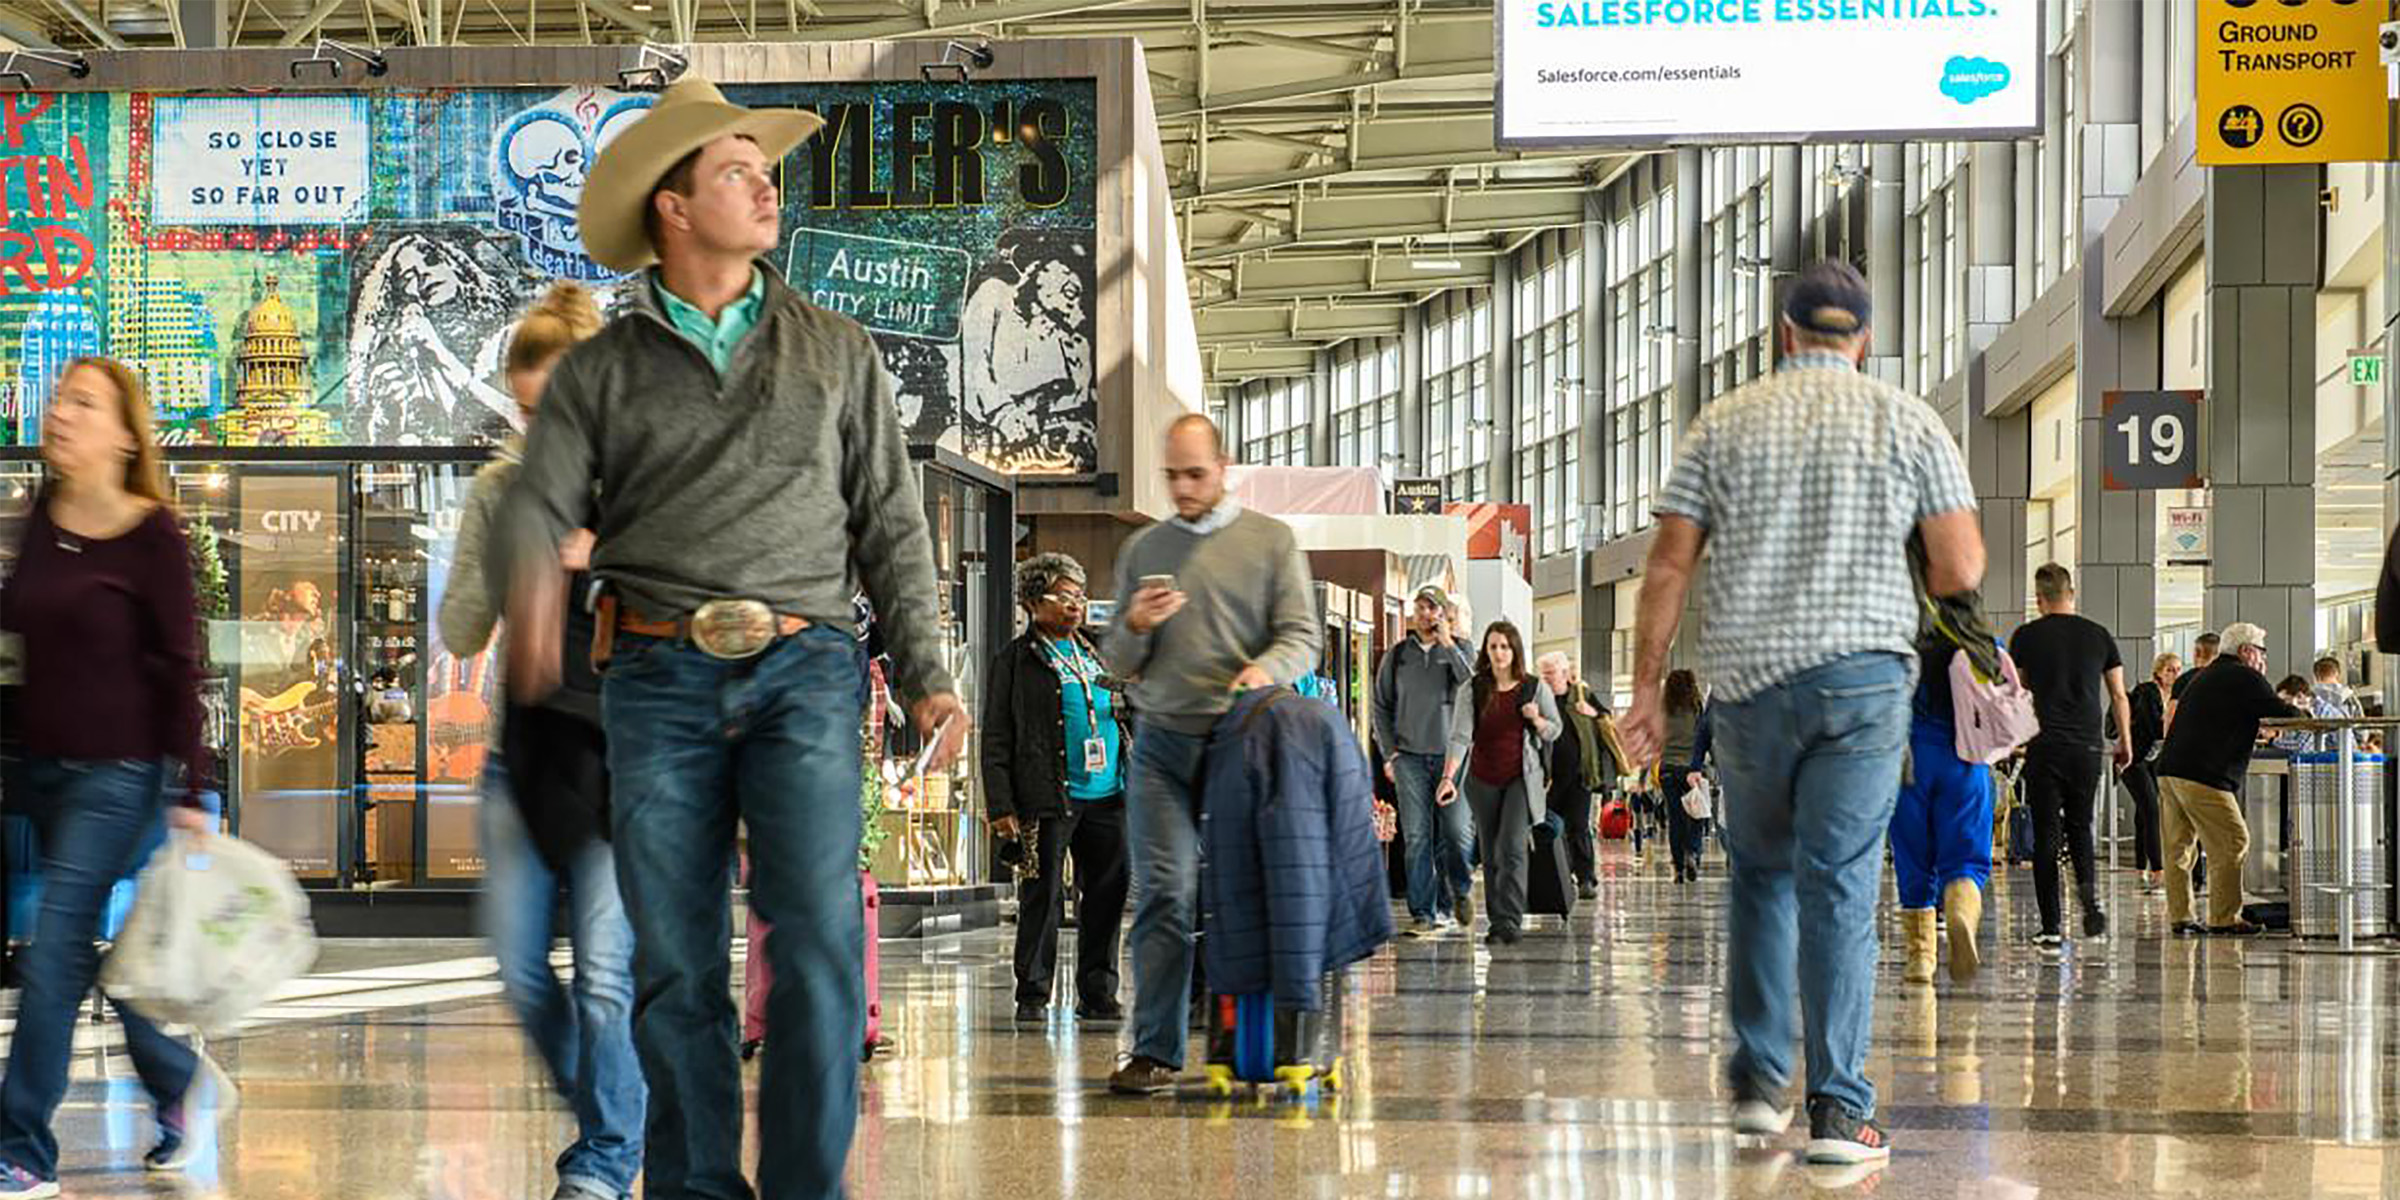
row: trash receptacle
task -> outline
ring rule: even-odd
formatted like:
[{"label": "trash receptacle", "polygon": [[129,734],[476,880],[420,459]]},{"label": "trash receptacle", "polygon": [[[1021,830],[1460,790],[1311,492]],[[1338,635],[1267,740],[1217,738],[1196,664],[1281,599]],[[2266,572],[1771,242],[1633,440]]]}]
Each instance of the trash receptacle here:
[{"label": "trash receptacle", "polygon": [[[2339,756],[2330,752],[2295,755],[2291,765],[2290,794],[2293,845],[2286,856],[2293,934],[2304,937],[2336,937],[2339,932],[2341,894],[2321,889],[2343,883]],[[2390,879],[2381,806],[2386,765],[2384,756],[2359,754],[2353,760],[2353,842],[2346,848],[2351,857],[2356,934],[2377,937],[2386,931],[2389,918]]]}]

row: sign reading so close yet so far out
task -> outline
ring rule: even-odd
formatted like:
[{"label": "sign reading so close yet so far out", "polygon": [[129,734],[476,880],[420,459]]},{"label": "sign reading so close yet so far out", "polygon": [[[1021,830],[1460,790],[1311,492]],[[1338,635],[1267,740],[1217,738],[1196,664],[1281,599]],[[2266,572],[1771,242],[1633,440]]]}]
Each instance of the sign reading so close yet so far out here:
[{"label": "sign reading so close yet so far out", "polygon": [[2041,123],[2043,0],[1496,0],[1497,142],[1502,146],[1652,144],[1678,142],[1833,141],[1915,134],[1946,138],[2036,135]]},{"label": "sign reading so close yet so far out", "polygon": [[2390,133],[2386,70],[2379,58],[2378,33],[2390,7],[2381,0],[2200,0],[2197,6],[2196,90],[2200,125],[2196,160],[2207,166],[2320,163],[2382,160],[2388,156]]}]

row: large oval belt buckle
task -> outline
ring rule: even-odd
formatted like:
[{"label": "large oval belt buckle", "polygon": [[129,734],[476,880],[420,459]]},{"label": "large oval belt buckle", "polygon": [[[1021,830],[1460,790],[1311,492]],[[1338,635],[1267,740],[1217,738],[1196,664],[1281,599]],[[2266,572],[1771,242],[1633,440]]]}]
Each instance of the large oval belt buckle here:
[{"label": "large oval belt buckle", "polygon": [[694,645],[710,656],[726,660],[748,659],[762,652],[775,638],[777,627],[776,615],[764,602],[753,600],[712,600],[699,607],[690,618],[690,637]]}]

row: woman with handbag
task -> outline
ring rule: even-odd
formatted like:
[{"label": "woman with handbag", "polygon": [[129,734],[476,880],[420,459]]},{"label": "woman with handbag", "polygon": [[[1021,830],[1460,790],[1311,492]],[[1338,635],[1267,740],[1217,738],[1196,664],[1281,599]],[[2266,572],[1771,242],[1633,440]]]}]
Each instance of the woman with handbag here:
[{"label": "woman with handbag", "polygon": [[1490,926],[1487,942],[1510,946],[1521,940],[1526,903],[1532,825],[1547,818],[1547,750],[1564,728],[1550,690],[1527,672],[1521,636],[1513,624],[1501,620],[1488,628],[1477,668],[1468,687],[1471,704],[1455,706],[1448,759],[1436,797],[1437,805],[1457,802],[1461,765],[1466,768],[1464,790],[1474,816],[1481,853]]},{"label": "woman with handbag", "polygon": [[2159,790],[2153,762],[2163,744],[2166,706],[2183,669],[2179,657],[2171,652],[2156,657],[2150,679],[2133,689],[2129,697],[2132,728],[2133,763],[2120,775],[2134,803],[2136,835],[2136,866],[2143,874],[2143,891],[2153,893],[2163,890],[2163,863],[2160,834]]},{"label": "woman with handbag", "polygon": [[1671,672],[1664,684],[1666,736],[1659,775],[1659,792],[1669,833],[1673,877],[1680,883],[1696,882],[1703,849],[1704,819],[1693,815],[1684,801],[1704,768],[1708,746],[1707,710],[1695,673],[1686,668]]},{"label": "woman with handbag", "polygon": [[[0,1200],[59,1196],[59,1147],[51,1122],[66,1094],[79,1006],[99,975],[98,937],[110,888],[138,865],[145,844],[155,844],[163,814],[181,829],[206,830],[209,818],[190,799],[203,782],[195,589],[187,544],[168,497],[150,409],[137,375],[113,359],[79,358],[68,365],[47,405],[41,427],[47,478],[27,519],[14,571],[0,595],[0,629],[22,641],[23,683],[13,713],[25,760],[10,806],[31,818],[40,838],[42,893],[32,939],[17,961],[22,989],[0,1102]],[[235,1104],[234,1086],[214,1063],[136,1012],[118,1005],[126,1050],[155,1107],[160,1139],[143,1161],[153,1171],[180,1171],[214,1139],[210,1130]]]}]

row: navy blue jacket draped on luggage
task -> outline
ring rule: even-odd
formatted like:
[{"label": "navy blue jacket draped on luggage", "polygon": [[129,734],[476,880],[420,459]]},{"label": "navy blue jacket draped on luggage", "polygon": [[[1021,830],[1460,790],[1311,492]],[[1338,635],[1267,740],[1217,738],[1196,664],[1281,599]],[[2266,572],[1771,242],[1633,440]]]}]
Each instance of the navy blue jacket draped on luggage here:
[{"label": "navy blue jacket draped on luggage", "polygon": [[1200,844],[1205,973],[1211,991],[1233,994],[1272,990],[1278,1008],[1316,1010],[1324,974],[1370,956],[1393,937],[1383,848],[1375,836],[1369,766],[1338,709],[1276,687],[1243,694],[1213,729],[1205,754]]}]

